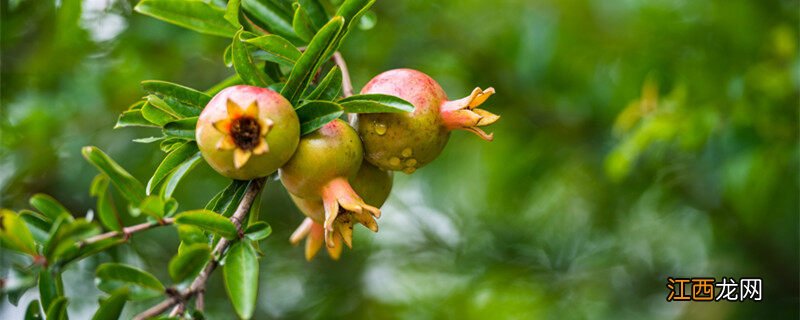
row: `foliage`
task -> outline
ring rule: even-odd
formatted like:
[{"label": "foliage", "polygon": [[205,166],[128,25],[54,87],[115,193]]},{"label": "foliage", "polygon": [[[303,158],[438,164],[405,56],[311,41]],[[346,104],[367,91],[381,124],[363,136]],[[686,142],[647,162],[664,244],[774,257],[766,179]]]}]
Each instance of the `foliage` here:
[{"label": "foliage", "polygon": [[[706,314],[728,318],[797,317],[798,267],[798,95],[800,87],[796,1],[493,1],[380,1],[355,24],[374,28],[369,32],[349,32],[340,49],[348,58],[356,88],[380,70],[402,66],[422,69],[442,81],[448,91],[465,91],[477,83],[498,87],[497,104],[504,116],[493,144],[477,146],[471,137],[452,136],[454,145],[437,161],[411,177],[397,177],[397,193],[388,202],[380,236],[344,261],[307,263],[282,240],[300,219],[280,188],[267,186],[263,207],[276,236],[252,246],[258,252],[281,259],[259,259],[261,289],[253,318],[345,316],[350,318],[433,317],[498,318],[571,314],[575,317],[675,318]],[[1,249],[3,293],[17,308],[5,303],[0,315],[53,315],[67,309],[74,318],[111,314],[138,289],[105,292],[87,285],[103,263],[119,263],[150,271],[158,283],[182,285],[180,275],[196,273],[179,267],[176,256],[196,259],[208,235],[191,223],[155,229],[129,241],[113,240],[92,248],[71,246],[89,235],[167,218],[196,207],[231,216],[247,185],[219,178],[191,153],[191,123],[197,104],[225,86],[244,82],[238,74],[251,72],[249,81],[284,82],[302,54],[283,45],[302,46],[338,11],[331,4],[270,5],[271,1],[240,1],[246,16],[230,14],[223,1],[197,1],[190,10],[206,10],[218,28],[186,23],[178,27],[133,14],[129,1],[111,1],[98,10],[96,2],[17,0],[2,4],[2,121],[0,125],[0,194],[3,208],[24,208],[35,193],[51,194],[60,206],[39,195],[31,210],[18,210],[2,223],[25,223]],[[766,301],[759,303],[664,304],[666,276],[763,276]],[[327,61],[303,95],[318,106],[305,116],[304,133],[342,114],[340,70]],[[223,277],[210,281],[205,315],[223,319],[243,310],[228,303]],[[49,244],[58,275],[35,268],[27,254],[42,255],[55,230],[66,245]],[[126,301],[122,318],[128,318],[154,304],[157,300]],[[100,174],[80,159],[80,146],[102,146],[88,151]],[[142,210],[128,198],[148,198],[153,210]],[[246,231],[243,243],[264,239]],[[119,113],[117,127],[138,127],[108,131]],[[144,82],[140,79],[164,79],[170,82]],[[183,27],[213,34],[195,34]],[[168,209],[180,200],[180,210]]]}]

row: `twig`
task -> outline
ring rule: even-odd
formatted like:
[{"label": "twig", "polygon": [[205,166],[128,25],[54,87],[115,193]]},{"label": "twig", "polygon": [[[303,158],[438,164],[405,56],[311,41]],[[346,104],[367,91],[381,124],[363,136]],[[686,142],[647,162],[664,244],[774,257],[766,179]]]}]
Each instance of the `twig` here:
[{"label": "twig", "polygon": [[353,88],[350,77],[346,62],[340,52],[334,52],[333,58],[336,64],[340,68],[342,75],[342,85],[343,95],[345,98],[353,95]]},{"label": "twig", "polygon": [[165,218],[158,222],[147,222],[123,228],[122,231],[112,231],[101,234],[91,237],[79,242],[77,245],[80,248],[103,240],[120,236],[127,238],[131,236],[132,234],[150,229],[156,227],[168,225],[174,223],[174,218]]},{"label": "twig", "polygon": [[[182,313],[186,306],[181,306],[192,297],[197,294],[201,294],[205,289],[205,284],[211,274],[219,264],[222,255],[231,243],[231,241],[225,238],[221,238],[212,252],[212,258],[190,285],[190,286],[178,295],[169,297],[160,303],[139,314],[134,317],[135,320],[141,320],[150,318],[161,314],[171,307],[176,307],[172,312],[176,315]],[[236,227],[241,236],[242,227],[241,223],[248,213],[254,201],[264,186],[265,178],[261,178],[251,181],[240,203],[232,217],[230,219]],[[202,303],[198,304],[202,307]]]}]

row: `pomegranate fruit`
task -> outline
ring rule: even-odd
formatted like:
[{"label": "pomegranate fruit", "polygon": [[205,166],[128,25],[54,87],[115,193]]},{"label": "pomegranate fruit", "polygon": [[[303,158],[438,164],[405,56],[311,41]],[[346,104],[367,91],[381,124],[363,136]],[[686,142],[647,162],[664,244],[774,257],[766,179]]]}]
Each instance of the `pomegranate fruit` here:
[{"label": "pomegranate fruit", "polygon": [[469,131],[488,141],[493,140],[493,134],[488,134],[479,128],[493,123],[498,120],[499,116],[482,109],[477,108],[495,92],[493,88],[485,89],[475,88],[469,96],[458,100],[448,101],[446,93],[437,82],[424,73],[409,69],[395,69],[380,74],[369,81],[362,90],[361,94],[385,94],[399,97],[413,104],[415,108],[413,112],[405,113],[387,113],[359,114],[353,123],[363,141],[365,152],[364,159],[382,169],[401,171],[410,174],[433,160],[441,153],[449,138],[450,131],[458,129]]},{"label": "pomegranate fruit", "polygon": [[336,248],[336,243],[341,240],[335,236],[352,225],[352,221],[357,221],[377,232],[377,224],[374,219],[380,216],[381,210],[364,202],[348,182],[358,174],[362,161],[363,152],[361,142],[355,130],[342,120],[337,119],[330,122],[316,131],[302,138],[294,155],[280,170],[280,180],[289,193],[304,200],[322,202],[324,217],[316,217],[323,225],[325,242],[329,248]]},{"label": "pomegranate fruit", "polygon": [[201,113],[198,119],[196,129],[196,139],[202,156],[211,167],[222,175],[233,179],[248,180],[269,175],[274,172],[291,158],[299,142],[300,127],[298,118],[291,104],[278,93],[270,89],[243,85],[238,85],[224,89],[214,96]]},{"label": "pomegranate fruit", "polygon": [[[305,258],[310,261],[314,257],[321,247],[323,241],[324,206],[321,200],[309,200],[301,198],[290,193],[291,198],[295,204],[307,217],[290,237],[290,243],[297,245],[301,240],[306,239],[305,248]],[[367,204],[380,208],[388,197],[391,191],[393,179],[391,171],[384,171],[364,161],[356,176],[350,180],[351,185]],[[349,218],[342,219],[342,224],[338,224],[334,232],[334,243],[332,247],[327,247],[330,257],[337,260],[342,252],[342,239],[348,247],[352,248],[353,220]],[[370,216],[362,214],[353,217],[363,219],[358,221],[376,233],[378,228],[374,219]],[[340,207],[340,215],[342,210]]]}]

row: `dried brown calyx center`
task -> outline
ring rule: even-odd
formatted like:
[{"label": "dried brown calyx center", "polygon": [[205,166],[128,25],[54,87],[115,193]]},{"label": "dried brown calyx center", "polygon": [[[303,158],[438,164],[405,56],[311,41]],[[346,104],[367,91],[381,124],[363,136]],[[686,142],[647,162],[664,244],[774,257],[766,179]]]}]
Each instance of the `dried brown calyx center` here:
[{"label": "dried brown calyx center", "polygon": [[253,150],[259,143],[261,128],[260,124],[255,118],[247,117],[241,117],[232,121],[230,129],[230,134],[233,139],[234,144],[239,148],[245,150]]}]

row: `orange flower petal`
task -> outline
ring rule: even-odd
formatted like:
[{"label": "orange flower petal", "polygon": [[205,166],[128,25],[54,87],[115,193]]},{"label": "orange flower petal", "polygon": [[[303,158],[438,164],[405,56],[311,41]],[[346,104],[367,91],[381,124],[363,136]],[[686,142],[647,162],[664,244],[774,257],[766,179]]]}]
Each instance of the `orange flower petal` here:
[{"label": "orange flower petal", "polygon": [[232,121],[231,120],[226,118],[215,122],[213,124],[214,128],[220,132],[226,135],[230,134],[230,129]]},{"label": "orange flower petal", "polygon": [[244,112],[240,106],[231,100],[229,98],[226,105],[227,107],[228,118],[233,119],[241,117]]},{"label": "orange flower petal", "polygon": [[243,116],[247,116],[256,119],[258,118],[258,110],[257,101],[254,100],[247,108],[244,112]]}]

